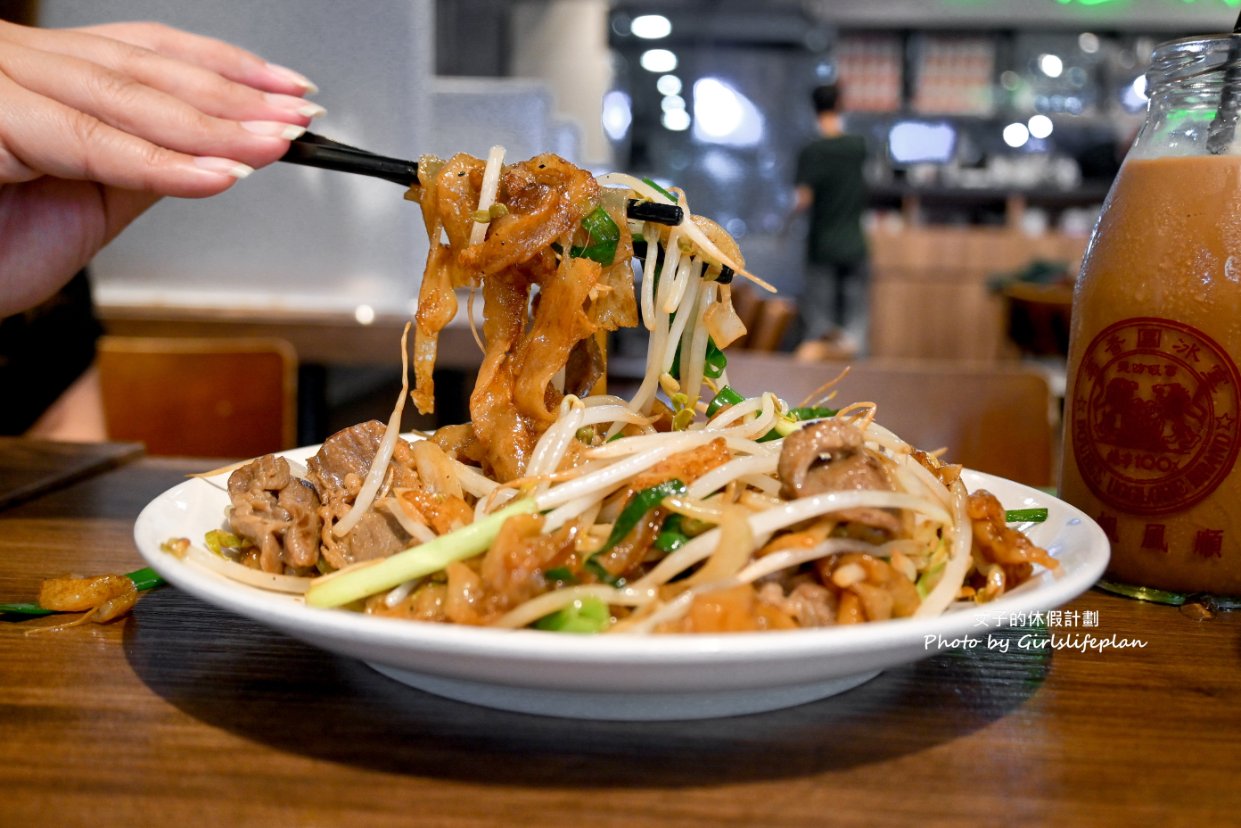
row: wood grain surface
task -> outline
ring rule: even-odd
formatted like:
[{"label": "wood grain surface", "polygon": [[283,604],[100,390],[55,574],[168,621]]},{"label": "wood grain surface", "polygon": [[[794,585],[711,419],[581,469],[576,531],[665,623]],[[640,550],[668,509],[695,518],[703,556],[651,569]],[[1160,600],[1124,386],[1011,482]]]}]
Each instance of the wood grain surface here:
[{"label": "wood grain surface", "polygon": [[[1066,609],[1097,613],[1098,627],[1030,628],[1000,633],[1010,650],[947,651],[882,675],[844,695],[784,711],[712,721],[652,724],[569,721],[491,711],[437,698],[389,681],[358,662],[331,655],[164,587],[142,598],[131,617],[117,624],[28,634],[47,620],[0,625],[0,825],[154,825],[658,826],[1235,824],[1241,811],[1241,615],[1222,613],[1204,621],[1183,611],[1090,591]],[[186,461],[145,458],[0,512],[0,601],[31,600],[41,577],[66,572],[128,571],[141,565],[130,531],[143,505],[196,468]],[[1145,648],[1097,652],[1047,646],[1086,633],[1142,640]]]},{"label": "wood grain surface", "polygon": [[0,509],[37,496],[47,491],[135,459],[143,453],[143,445],[130,442],[90,443],[72,443],[11,437],[0,437]]}]

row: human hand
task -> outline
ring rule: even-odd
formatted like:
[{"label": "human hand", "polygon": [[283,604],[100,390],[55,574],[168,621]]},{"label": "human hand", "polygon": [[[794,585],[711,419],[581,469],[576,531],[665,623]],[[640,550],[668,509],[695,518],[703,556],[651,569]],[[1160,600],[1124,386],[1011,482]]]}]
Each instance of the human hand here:
[{"label": "human hand", "polygon": [[112,24],[71,30],[32,29],[0,21],[0,316],[34,305],[54,292],[128,224],[162,196],[203,197],[219,194],[255,169],[275,161],[323,108],[301,97],[315,88],[304,77],[224,42],[149,23]]}]

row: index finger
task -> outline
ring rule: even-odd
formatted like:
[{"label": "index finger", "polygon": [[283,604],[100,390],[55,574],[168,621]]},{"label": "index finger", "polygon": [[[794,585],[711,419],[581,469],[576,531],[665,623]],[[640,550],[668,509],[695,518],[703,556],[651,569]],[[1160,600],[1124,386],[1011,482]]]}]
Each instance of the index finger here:
[{"label": "index finger", "polygon": [[162,55],[198,65],[233,81],[271,92],[301,96],[318,91],[318,87],[303,75],[289,68],[268,61],[242,48],[218,39],[187,32],[157,23],[116,23],[82,27],[76,30],[113,38],[120,41],[149,49]]},{"label": "index finger", "polygon": [[211,156],[196,156],[164,148],[107,124],[87,114],[21,87],[0,73],[0,95],[7,103],[0,111],[0,183],[29,181],[44,175],[60,178],[94,181],[119,188],[180,197],[197,198],[218,194],[253,171],[249,166],[227,158]]}]

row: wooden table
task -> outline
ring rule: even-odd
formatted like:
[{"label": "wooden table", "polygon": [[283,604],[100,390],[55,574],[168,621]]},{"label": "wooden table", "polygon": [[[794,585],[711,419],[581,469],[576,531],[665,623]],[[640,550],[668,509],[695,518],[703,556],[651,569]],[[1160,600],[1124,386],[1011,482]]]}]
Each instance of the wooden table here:
[{"label": "wooden table", "polygon": [[[0,825],[102,825],[739,826],[854,824],[1237,824],[1241,802],[1241,613],[1198,620],[1181,610],[1090,592],[1065,609],[1097,614],[1098,627],[1052,627],[1055,640],[1082,634],[1143,640],[1145,648],[1101,652],[1021,647],[1021,634],[1046,643],[1047,632],[1006,632],[1010,650],[948,651],[896,670],[838,697],[786,711],[714,721],[648,725],[565,721],[491,711],[433,697],[391,682],[359,663],[327,654],[164,587],[142,598],[131,617],[117,624],[27,635],[40,622],[0,623]],[[30,600],[44,575],[126,571],[142,565],[131,538],[132,521],[149,500],[204,463],[144,457],[0,511],[0,601]]]}]

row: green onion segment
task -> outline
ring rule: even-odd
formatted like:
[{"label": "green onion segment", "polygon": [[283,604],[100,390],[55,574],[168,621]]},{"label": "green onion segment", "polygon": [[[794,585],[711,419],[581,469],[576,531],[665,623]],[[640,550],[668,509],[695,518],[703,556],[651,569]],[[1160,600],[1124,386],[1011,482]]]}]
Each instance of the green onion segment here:
[{"label": "green onion segment", "polygon": [[666,197],[673,203],[677,203],[677,199],[673,194],[650,178],[644,176],[641,180]]},{"label": "green onion segment", "polygon": [[[708,336],[704,366],[704,375],[709,378],[716,379],[722,376],[727,366],[727,357],[723,350],[718,347],[712,338]],[[676,377],[681,377],[681,349],[679,343],[669,372]]]},{"label": "green onion segment", "polygon": [[1039,507],[1040,508],[1033,508],[1009,510],[1005,511],[1005,519],[1007,523],[1030,522],[1042,522],[1047,520],[1049,514],[1048,509]]},{"label": "green onion segment", "polygon": [[610,609],[604,601],[595,597],[585,597],[576,600],[569,605],[538,620],[533,626],[537,629],[565,633],[583,633],[590,634],[602,632],[610,623]]},{"label": "green onion segment", "polygon": [[739,393],[725,384],[716,394],[708,405],[706,413],[708,417],[712,417],[721,410],[726,407],[743,402],[745,398]]},{"label": "green onion segment", "polygon": [[441,570],[450,563],[471,557],[486,550],[497,537],[504,522],[513,515],[534,513],[538,509],[533,499],[526,498],[515,502],[471,524],[386,558],[340,571],[315,580],[305,594],[306,604],[318,607],[338,607],[397,586],[401,583]]},{"label": "green onion segment", "polygon": [[614,261],[620,237],[620,229],[603,207],[598,207],[580,222],[589,235],[589,242],[585,245],[576,245],[570,248],[570,257],[590,259],[604,265],[610,265]]},{"label": "green onion segment", "polygon": [[634,494],[621,512],[614,524],[607,540],[603,546],[593,554],[598,555],[608,552],[633,530],[649,511],[659,506],[663,499],[670,496],[680,496],[686,494],[687,488],[683,482],[674,479],[639,491]]}]

